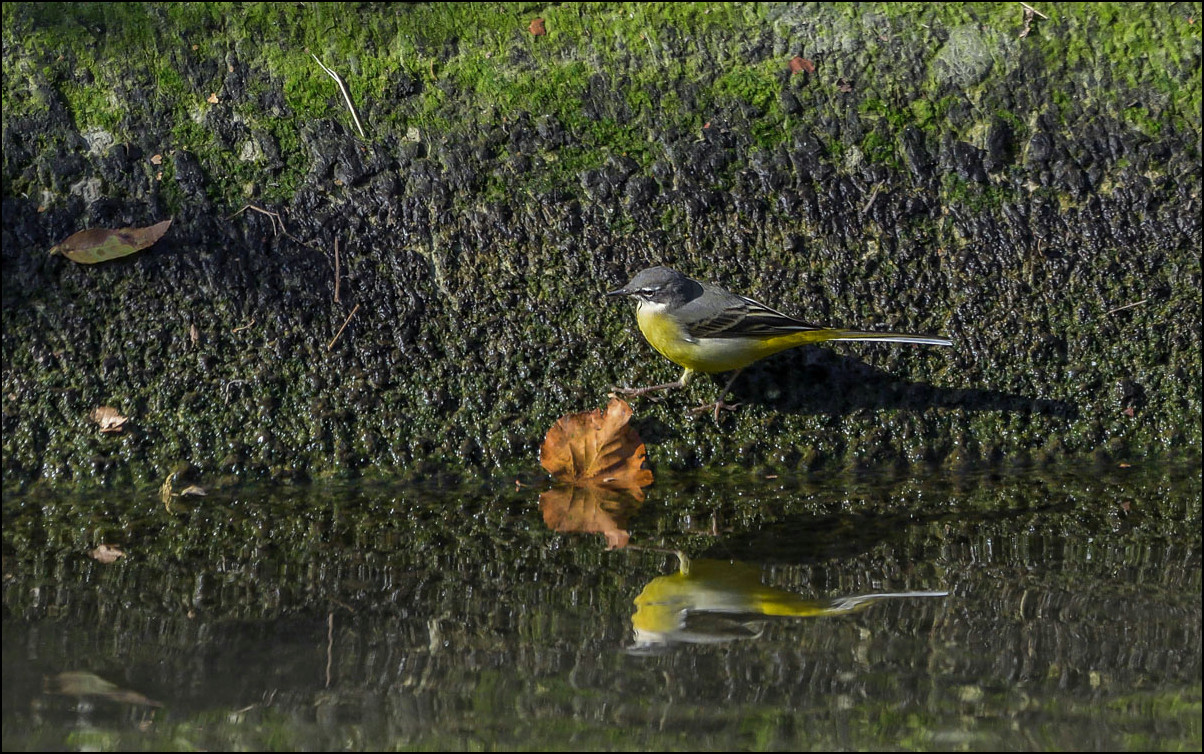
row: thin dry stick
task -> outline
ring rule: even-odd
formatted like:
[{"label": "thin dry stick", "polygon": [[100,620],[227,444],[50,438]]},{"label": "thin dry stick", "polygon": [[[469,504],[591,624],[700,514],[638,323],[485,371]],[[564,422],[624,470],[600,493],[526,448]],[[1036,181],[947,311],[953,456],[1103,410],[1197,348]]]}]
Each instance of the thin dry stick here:
[{"label": "thin dry stick", "polygon": [[860,214],[864,215],[869,211],[872,206],[875,199],[883,185],[882,182],[878,182],[873,188],[868,199],[862,208]]},{"label": "thin dry stick", "polygon": [[328,345],[328,351],[331,350],[334,344],[338,339],[345,328],[360,307],[358,303],[356,305],[348,316],[343,324],[332,340]]},{"label": "thin dry stick", "polygon": [[334,243],[335,258],[334,271],[335,277],[334,300],[335,303],[340,303],[339,291],[340,283],[340,268],[339,245],[339,241],[337,236]]},{"label": "thin dry stick", "polygon": [[1036,15],[1043,19],[1048,20],[1048,16],[1042,13],[1031,6],[1023,2],[1018,3],[1026,10],[1030,11]]},{"label": "thin dry stick", "polygon": [[256,211],[268,216],[272,219],[272,225],[274,234],[278,235],[275,224],[279,223],[281,232],[288,236],[289,235],[278,213],[268,211],[253,205],[247,204],[226,218],[231,219],[248,209]]},{"label": "thin dry stick", "polygon": [[[306,245],[287,231],[282,219],[278,213],[269,211],[256,206],[248,204],[243,206],[242,208],[228,216],[227,219],[230,219],[249,209],[256,211],[267,216],[272,219],[273,234],[278,235],[282,233],[291,240],[299,244]],[[280,229],[278,234],[276,228],[277,222]]]},{"label": "thin dry stick", "polygon": [[256,320],[252,319],[248,324],[232,329],[230,333],[234,333],[251,328],[255,324]]},{"label": "thin dry stick", "polygon": [[1135,302],[1114,308],[1104,313],[1103,316],[1107,316],[1113,313],[1138,306],[1149,300],[1146,298]]},{"label": "thin dry stick", "polygon": [[366,138],[355,109],[350,97],[341,79],[336,72],[324,65],[318,57],[311,52],[311,55],[322,69],[335,80],[343,95],[359,132],[362,138]]},{"label": "thin dry stick", "polygon": [[330,688],[331,682],[332,651],[333,643],[333,637],[334,615],[332,611],[328,615],[327,657],[326,670],[326,688]]}]

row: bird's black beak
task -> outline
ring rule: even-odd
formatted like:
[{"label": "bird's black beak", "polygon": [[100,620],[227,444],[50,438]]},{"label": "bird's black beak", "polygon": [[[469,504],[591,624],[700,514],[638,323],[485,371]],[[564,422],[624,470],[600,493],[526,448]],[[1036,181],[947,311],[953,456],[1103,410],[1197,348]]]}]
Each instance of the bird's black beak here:
[{"label": "bird's black beak", "polygon": [[630,292],[624,288],[621,288],[604,294],[609,297],[630,295]]}]

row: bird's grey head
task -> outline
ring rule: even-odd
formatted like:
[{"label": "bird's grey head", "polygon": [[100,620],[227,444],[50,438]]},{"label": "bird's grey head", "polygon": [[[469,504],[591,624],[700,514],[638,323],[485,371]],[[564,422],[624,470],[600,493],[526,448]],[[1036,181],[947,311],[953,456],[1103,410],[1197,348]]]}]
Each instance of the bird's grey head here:
[{"label": "bird's grey head", "polygon": [[658,266],[642,270],[633,277],[629,283],[622,288],[609,292],[607,296],[630,296],[642,302],[664,305],[679,306],[703,293],[702,286],[697,282],[668,267]]}]

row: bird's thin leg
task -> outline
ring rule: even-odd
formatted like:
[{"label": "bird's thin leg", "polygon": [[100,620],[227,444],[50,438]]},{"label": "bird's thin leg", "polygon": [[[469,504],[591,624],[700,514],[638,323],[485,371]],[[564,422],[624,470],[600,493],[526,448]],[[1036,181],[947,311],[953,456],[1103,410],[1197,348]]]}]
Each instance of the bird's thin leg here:
[{"label": "bird's thin leg", "polygon": [[720,410],[724,410],[733,411],[742,404],[738,403],[730,404],[724,402],[723,399],[727,394],[738,377],[742,374],[743,368],[737,370],[730,380],[726,384],[719,396],[718,400],[713,403],[707,404],[691,409],[692,413],[701,413],[713,409],[713,415],[716,422],[718,421]]},{"label": "bird's thin leg", "polygon": [[630,396],[639,396],[655,392],[683,388],[687,386],[693,376],[694,372],[688,368],[683,371],[682,376],[676,381],[647,387],[635,388],[613,387],[612,394],[618,394]]}]

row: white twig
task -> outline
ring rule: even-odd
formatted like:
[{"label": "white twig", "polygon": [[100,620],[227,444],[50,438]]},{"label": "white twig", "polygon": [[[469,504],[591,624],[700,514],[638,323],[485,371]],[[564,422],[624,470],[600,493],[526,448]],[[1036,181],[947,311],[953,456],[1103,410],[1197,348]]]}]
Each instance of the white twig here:
[{"label": "white twig", "polygon": [[343,82],[336,72],[324,65],[321,60],[317,58],[316,54],[311,52],[311,55],[322,69],[336,81],[343,96],[352,115],[353,119],[362,138],[366,138],[365,134],[349,94]]},{"label": "white twig", "polygon": [[1149,298],[1144,298],[1140,300],[1126,305],[1117,307],[1105,312],[1103,316],[1107,316],[1114,313],[1141,305],[1147,302]]},{"label": "white twig", "polygon": [[1023,2],[1018,3],[1025,9],[1033,13],[1043,19],[1048,20],[1048,16],[1042,13],[1031,6]]}]

